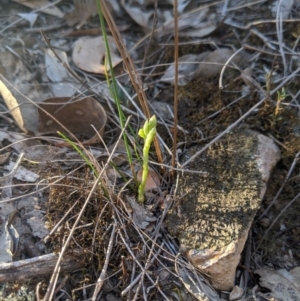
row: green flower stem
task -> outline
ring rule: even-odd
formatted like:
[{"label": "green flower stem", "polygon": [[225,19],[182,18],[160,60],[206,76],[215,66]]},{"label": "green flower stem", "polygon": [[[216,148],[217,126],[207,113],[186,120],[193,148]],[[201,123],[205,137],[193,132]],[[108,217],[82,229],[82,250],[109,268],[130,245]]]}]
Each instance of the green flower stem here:
[{"label": "green flower stem", "polygon": [[[101,5],[101,0],[96,0],[100,23],[101,28],[104,41],[106,50],[105,63],[105,67],[106,79],[113,99],[117,107],[119,118],[120,125],[122,129],[124,129],[126,117],[121,107],[118,90],[116,79],[114,73],[114,69],[112,63],[112,59],[108,41],[104,18]],[[129,140],[125,131],[123,137],[124,142],[127,155],[130,167],[132,171],[134,177],[134,181],[138,186],[138,182],[136,176],[134,172],[133,161],[129,146]],[[131,133],[135,134],[130,125],[128,127]],[[109,75],[108,73],[106,67],[107,62],[109,67]],[[110,73],[110,79],[108,78]],[[109,83],[111,78],[111,84]]]},{"label": "green flower stem", "polygon": [[156,128],[157,120],[156,122],[156,117],[155,115],[150,118],[150,119],[146,121],[142,129],[139,130],[139,136],[143,138],[145,142],[144,144],[143,153],[143,165],[142,180],[138,190],[138,200],[141,202],[145,201],[144,200],[144,194],[145,186],[146,184],[149,171],[148,165],[149,159],[149,152],[151,144],[156,134]]}]

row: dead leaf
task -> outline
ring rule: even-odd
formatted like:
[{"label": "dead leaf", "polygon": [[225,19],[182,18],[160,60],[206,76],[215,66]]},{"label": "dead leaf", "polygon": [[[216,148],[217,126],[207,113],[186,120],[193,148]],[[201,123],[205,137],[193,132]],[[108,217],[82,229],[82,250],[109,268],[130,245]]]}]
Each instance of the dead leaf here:
[{"label": "dead leaf", "polygon": [[[158,189],[158,188],[160,185],[160,178],[156,172],[152,170],[149,170],[149,171],[144,191],[147,192],[151,190]],[[141,170],[139,170],[137,174],[137,178],[140,183],[142,179],[142,175],[143,171]]]},{"label": "dead leaf", "polygon": [[[218,20],[216,14],[212,13],[209,13],[209,7],[203,8],[201,7],[194,10],[185,13],[180,16],[178,20],[178,30],[179,36],[202,37],[206,36],[216,29]],[[174,18],[169,18],[162,26],[155,31],[154,35],[158,38],[160,38],[168,34],[174,33]]]},{"label": "dead leaf", "polygon": [[165,100],[163,101],[159,101],[153,100],[149,105],[151,114],[150,114],[151,116],[154,115],[160,116],[163,120],[173,121],[174,118],[173,117],[174,107],[166,102]]},{"label": "dead leaf", "polygon": [[[13,177],[21,181],[28,182],[35,182],[39,177],[38,175],[31,171],[25,168],[26,167],[19,166],[16,171]],[[6,165],[2,168],[10,172],[14,170],[16,164],[12,161],[10,161],[9,164]],[[6,173],[4,173],[4,176],[9,175]]]},{"label": "dead leaf", "polygon": [[[271,4],[271,11],[274,18],[276,18],[278,13],[281,15],[282,19],[288,19],[293,7],[295,1],[293,0],[287,0],[283,1],[277,0]],[[280,7],[277,6],[281,5],[280,6]]]},{"label": "dead leaf", "polygon": [[57,6],[53,5],[54,4],[50,2],[45,0],[13,0],[13,1],[28,7],[35,10],[39,10],[44,13],[47,14],[60,18],[63,18],[64,14]]},{"label": "dead leaf", "polygon": [[[155,27],[161,27],[161,33],[165,31],[163,30],[167,27],[167,31],[174,29],[173,15],[172,10],[173,12],[172,6],[174,5],[173,0],[163,0],[158,2],[155,0],[146,0],[130,1],[122,0],[122,5],[124,9],[132,19],[144,29],[151,30],[154,26],[153,22],[155,22]],[[178,11],[180,15],[183,11],[190,5],[191,0],[178,0]],[[197,12],[197,17],[199,14]],[[191,20],[191,18],[188,19]]]},{"label": "dead leaf", "polygon": [[[109,71],[109,67],[107,64],[106,68],[104,64],[106,50],[104,40],[102,36],[90,38],[91,37],[84,37],[77,40],[74,46],[72,54],[72,58],[75,64],[81,69],[85,71],[90,72],[96,73],[105,74],[105,70]],[[122,61],[122,60],[118,53],[117,47],[112,37],[108,36],[109,45],[113,68]]]},{"label": "dead leaf", "polygon": [[[189,54],[183,56],[179,58],[178,71],[178,85],[183,86],[187,84],[193,79],[195,71],[198,67],[199,61],[199,55]],[[174,85],[175,69],[175,65],[173,64],[168,67],[168,68],[164,74],[161,79],[162,82],[167,82],[173,85]]]},{"label": "dead leaf", "polygon": [[[224,48],[220,48],[212,52],[208,55],[206,57],[200,64],[195,72],[195,77],[200,77],[204,79],[208,79],[219,75],[223,67],[227,61],[234,52],[233,50]],[[235,55],[232,60],[229,64],[229,66],[233,66],[235,63],[238,67],[242,68],[245,64],[247,61],[246,57],[242,54],[240,53],[236,55]]]},{"label": "dead leaf", "polygon": [[30,23],[30,27],[32,28],[32,27],[36,21],[38,17],[38,14],[34,13],[19,13],[18,15]]},{"label": "dead leaf", "polygon": [[69,66],[66,52],[56,49],[54,50],[56,54],[63,62],[59,61],[51,49],[47,48],[49,49],[45,49],[45,61],[46,73],[48,77],[52,82],[49,86],[52,92],[55,97],[63,97],[72,96],[80,89],[81,85],[76,82],[74,82],[73,77],[69,74],[68,70],[64,67],[63,63]]},{"label": "dead leaf", "polygon": [[3,154],[0,154],[0,165],[2,165],[6,163],[11,153],[12,152],[7,152]]},{"label": "dead leaf", "polygon": [[141,229],[146,229],[148,226],[150,222],[154,222],[158,219],[152,215],[154,214],[148,210],[141,205],[140,205],[136,202],[134,198],[130,198],[132,197],[126,195],[126,198],[130,205],[132,209],[133,213],[133,219],[136,225],[137,226]]},{"label": "dead leaf", "polygon": [[[101,104],[91,97],[88,97],[78,100],[67,97],[63,97],[59,98],[52,98],[45,100],[39,104],[38,115],[39,113],[39,131],[48,134],[60,131],[67,134],[63,127],[55,121],[55,119],[61,123],[65,127],[85,145],[93,144],[101,142],[101,141],[97,135],[103,136],[105,124],[106,126],[107,117],[106,113]],[[91,125],[93,125],[98,131],[98,135],[94,130]],[[60,146],[70,146],[67,142],[66,144],[60,144]]]},{"label": "dead leaf", "polygon": [[240,77],[248,87],[253,87],[253,84],[251,80],[252,78],[251,79],[252,73],[252,68],[248,67],[249,68],[244,69],[242,72]]},{"label": "dead leaf", "polygon": [[[40,101],[42,94],[44,99],[53,95],[46,88],[41,86],[38,81],[34,79],[34,75],[30,72],[23,61],[8,51],[4,52],[0,52],[0,66],[4,67],[0,74],[0,78],[2,81],[3,85],[1,85],[0,93],[4,93],[6,97],[2,94],[7,106],[20,129],[25,132],[36,132],[38,127],[38,119],[37,108],[33,102]],[[13,49],[14,52],[25,50]]]},{"label": "dead leaf", "polygon": [[[186,29],[183,28],[180,32],[179,30],[179,36],[188,37],[193,37],[198,38],[207,36],[210,34],[217,28],[218,22],[217,14],[208,12],[205,12],[205,16],[204,20],[198,20],[198,22],[192,22],[190,26]],[[192,15],[191,18],[194,18],[195,15]],[[188,15],[187,18],[189,17]]]},{"label": "dead leaf", "polygon": [[[64,18],[67,22],[68,26],[74,26],[75,24],[79,24],[75,27],[78,29],[82,27],[88,20],[90,18],[97,15],[98,11],[97,2],[94,0],[85,1],[81,0],[74,0],[74,10],[65,14]],[[106,1],[107,6],[110,12],[113,16],[116,15],[120,15],[121,14],[120,5],[117,0],[108,0],[110,1]]]},{"label": "dead leaf", "polygon": [[4,139],[10,142],[11,143],[10,146],[12,149],[16,150],[16,152],[21,153],[25,151],[28,148],[39,143],[37,140],[27,139],[25,138],[29,138],[24,135],[24,134],[9,132],[1,131],[0,129],[0,142],[3,142]]},{"label": "dead leaf", "polygon": [[[108,147],[108,149],[111,153],[115,147],[115,153],[120,153],[125,154],[127,153],[125,143],[123,139],[119,139],[121,140],[118,140]],[[129,150],[132,152],[133,151],[131,147],[129,145]]]},{"label": "dead leaf", "polygon": [[74,1],[75,7],[74,5],[74,10],[65,14],[64,18],[67,22],[68,26],[73,26],[78,23],[77,29],[78,29],[83,25],[84,25],[89,18],[98,14],[97,5],[96,1],[93,0],[89,1],[76,0]]},{"label": "dead leaf", "polygon": [[145,3],[139,5],[135,5],[129,2],[130,3],[126,3],[124,2],[126,1],[122,0],[122,3],[123,7],[130,17],[138,24],[142,27],[144,28],[148,28],[148,30],[152,26],[150,21],[154,13],[154,9],[150,9],[146,10],[146,5],[143,4]]},{"label": "dead leaf", "polygon": [[297,267],[290,271],[282,269],[277,271],[264,269],[257,270],[254,272],[260,276],[260,285],[271,290],[270,296],[278,300],[283,300],[287,301],[300,300],[300,267]]},{"label": "dead leaf", "polygon": [[1,245],[0,252],[0,262],[9,262],[13,261],[13,257],[16,252],[18,248],[19,240],[19,234],[15,228],[13,224],[13,221],[16,214],[16,210],[12,211],[4,217],[3,215],[1,216],[2,220],[2,224],[0,230],[0,241]]},{"label": "dead leaf", "polygon": [[31,229],[32,231],[32,235],[39,238],[43,238],[49,235],[49,229],[46,228],[45,223],[43,220],[45,215],[43,211],[36,209],[35,209],[30,212],[26,213],[22,218],[25,222]]},{"label": "dead leaf", "polygon": [[14,119],[19,128],[26,133],[27,133],[27,131],[24,126],[24,121],[21,110],[19,104],[15,98],[3,82],[0,79],[0,94],[2,95],[3,99],[4,100]]},{"label": "dead leaf", "polygon": [[37,163],[41,163],[52,162],[53,160],[57,161],[58,160],[62,160],[66,161],[66,156],[65,154],[67,150],[67,148],[56,147],[52,145],[34,145],[36,146],[28,147],[24,152],[24,158],[30,161],[33,161]]},{"label": "dead leaf", "polygon": [[4,263],[8,262],[12,262],[12,250],[11,252],[12,239],[8,231],[4,231],[4,228],[7,228],[7,222],[5,222],[1,228],[2,228],[0,234],[0,242],[1,246],[0,251],[0,262]]}]

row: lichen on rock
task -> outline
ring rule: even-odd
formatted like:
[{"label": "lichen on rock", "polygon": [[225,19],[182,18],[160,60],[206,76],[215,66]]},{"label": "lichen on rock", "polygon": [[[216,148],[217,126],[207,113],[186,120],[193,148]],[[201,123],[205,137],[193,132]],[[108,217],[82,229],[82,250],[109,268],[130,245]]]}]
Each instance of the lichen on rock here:
[{"label": "lichen on rock", "polygon": [[[179,204],[175,204],[167,219],[170,233],[179,238],[180,242],[184,244],[188,243],[189,247],[200,249],[212,248],[217,250],[230,243],[233,239],[237,239],[240,232],[248,223],[259,207],[261,199],[260,198],[261,175],[254,162],[254,158],[256,150],[255,136],[242,135],[237,139],[237,135],[232,133],[227,135],[226,140],[222,139],[215,144],[204,154],[198,157],[188,165],[187,169],[192,170],[203,170],[207,172],[207,176],[199,175],[192,173],[185,173],[180,177],[179,184],[181,192],[184,196]],[[200,149],[195,146],[188,150],[183,159],[185,161]],[[178,209],[181,213],[179,218]]]},{"label": "lichen on rock", "polygon": [[[232,254],[243,248],[251,224],[259,208],[266,189],[266,176],[259,163],[261,156],[260,151],[265,148],[261,146],[261,136],[267,139],[274,147],[275,157],[263,158],[270,159],[270,165],[264,164],[270,169],[276,164],[279,158],[279,150],[271,139],[249,130],[240,130],[229,133],[213,145],[205,152],[200,155],[193,161],[187,165],[187,170],[206,171],[207,175],[187,172],[183,172],[179,180],[179,192],[182,197],[180,202],[174,204],[167,217],[166,221],[169,232],[179,240],[182,248],[188,257],[196,258],[197,267],[202,269],[215,263],[222,257]],[[200,150],[200,146],[193,146],[183,155],[182,162],[184,162]],[[231,278],[230,283],[234,284]],[[238,244],[242,240],[242,245]]]}]

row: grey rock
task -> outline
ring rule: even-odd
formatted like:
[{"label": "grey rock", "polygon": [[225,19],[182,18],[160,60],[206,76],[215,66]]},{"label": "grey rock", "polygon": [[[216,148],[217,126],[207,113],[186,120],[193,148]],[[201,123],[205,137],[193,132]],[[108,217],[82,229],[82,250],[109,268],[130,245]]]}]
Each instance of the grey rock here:
[{"label": "grey rock", "polygon": [[[179,191],[183,197],[180,202],[174,205],[165,219],[170,233],[179,239],[182,253],[187,257],[192,264],[208,275],[213,286],[218,289],[229,290],[234,286],[235,271],[240,259],[240,255],[243,249],[253,220],[259,208],[266,189],[266,185],[271,171],[280,158],[280,150],[270,138],[250,130],[241,130],[231,132],[186,166],[188,170],[206,171],[207,175],[184,172],[179,181]],[[194,146],[188,150],[182,160],[183,162],[187,160],[201,148],[198,146]]]}]

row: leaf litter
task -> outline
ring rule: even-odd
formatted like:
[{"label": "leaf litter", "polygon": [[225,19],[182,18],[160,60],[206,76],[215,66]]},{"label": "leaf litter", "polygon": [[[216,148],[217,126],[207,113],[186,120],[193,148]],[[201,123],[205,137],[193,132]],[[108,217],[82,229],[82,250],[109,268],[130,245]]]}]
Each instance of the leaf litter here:
[{"label": "leaf litter", "polygon": [[[160,177],[154,181],[154,192],[149,194],[147,207],[137,204],[132,192],[126,159],[120,155],[121,150],[111,155],[112,148],[101,145],[103,139],[110,147],[121,132],[104,74],[110,70],[105,66],[105,49],[101,37],[65,38],[66,30],[99,26],[93,1],[78,1],[52,2],[36,1],[14,1],[15,16],[26,11],[14,26],[0,25],[2,47],[0,49],[1,95],[17,125],[9,125],[1,118],[5,127],[1,133],[4,158],[1,173],[24,151],[26,160],[40,162],[32,167],[24,161],[16,170],[12,165],[13,174],[7,178],[1,201],[13,211],[15,202],[20,204],[24,194],[31,193],[37,197],[37,211],[25,204],[9,223],[9,213],[0,216],[6,221],[1,225],[14,227],[22,240],[25,236],[20,227],[15,227],[22,219],[26,219],[36,246],[47,232],[40,234],[45,219],[52,232],[43,241],[42,253],[51,250],[60,251],[74,224],[74,219],[83,207],[97,175],[84,166],[81,156],[72,157],[75,152],[53,134],[65,128],[79,139],[79,145],[95,144],[96,148],[87,147],[84,151],[100,174],[108,157],[121,159],[117,163],[119,170],[106,167],[106,171],[115,171],[109,175],[103,171],[101,181],[109,188],[110,198],[106,197],[100,187],[95,190],[75,231],[69,248],[78,252],[78,246],[88,252],[82,258],[82,266],[88,266],[89,278],[73,270],[73,276],[78,279],[75,295],[80,299],[87,297],[81,284],[87,285],[95,283],[99,274],[91,266],[101,270],[106,279],[100,291],[104,299],[114,298],[141,299],[138,289],[143,288],[145,300],[207,300],[228,299],[209,288],[209,284],[201,274],[190,269],[178,251],[177,241],[169,237],[163,226],[163,220],[172,197],[171,183]],[[297,20],[298,8],[296,1],[275,1],[228,1],[217,3],[210,1],[205,5],[199,1],[179,1],[179,34],[181,38],[179,70],[179,113],[181,130],[180,143],[202,143],[219,133],[250,107],[262,90],[268,93],[268,83],[274,88],[287,76],[281,70],[295,70],[291,54],[297,55],[298,30],[285,20]],[[110,1],[110,11],[119,25],[127,23],[122,36],[125,42],[135,40],[133,48],[136,66],[143,76],[147,75],[144,88],[149,99],[155,102],[157,114],[169,105],[174,83],[173,34],[174,28],[173,1],[158,3],[151,1]],[[283,181],[282,177],[298,150],[297,127],[300,123],[294,108],[299,108],[297,84],[291,79],[285,83],[289,95],[280,105],[280,117],[274,118],[274,99],[268,99],[264,107],[253,113],[245,122],[251,128],[270,133],[284,146],[286,153],[281,163],[283,170],[276,169],[272,181],[276,187]],[[299,225],[292,224],[294,212],[287,212],[292,217],[284,221],[289,230],[284,233],[280,242],[278,238],[268,240],[265,246],[271,260],[261,252],[252,252],[259,265],[267,265],[275,270],[291,262],[283,256],[285,248],[274,247],[283,243],[293,258],[293,265],[300,265],[295,246],[299,241]],[[20,27],[44,28],[64,17],[68,21],[54,32],[47,31],[51,47],[43,42],[39,34],[30,38]],[[160,133],[165,144],[164,155],[168,157],[172,125],[167,121],[172,115],[162,118]],[[113,52],[116,77],[127,74],[114,42],[109,40]],[[298,191],[296,176],[294,183],[288,182],[281,199],[283,203]],[[140,118],[140,112],[126,102],[123,110]],[[264,226],[258,222],[253,226],[258,239],[262,237]],[[251,301],[251,289],[256,284],[252,281],[244,286],[245,295]],[[221,98],[217,82],[222,70],[224,86]],[[272,290],[282,279],[274,277],[268,288]],[[18,169],[25,166],[27,171],[20,178],[15,178]],[[266,195],[267,201],[277,194],[274,187]],[[114,245],[111,256],[106,251],[111,238]],[[38,19],[21,22],[31,14],[38,14]],[[11,246],[12,237],[6,236],[2,245]],[[181,265],[174,274],[174,259],[179,259]],[[151,207],[157,200],[163,200],[154,212]],[[103,259],[106,255],[110,263],[103,270]],[[70,69],[75,70],[82,83],[70,73]],[[286,31],[284,46],[280,39],[283,35],[282,26]],[[18,250],[26,258],[22,241]],[[113,225],[117,222],[119,228],[113,236]],[[10,12],[10,4],[5,7],[0,2],[0,7]],[[95,110],[99,100],[103,109]],[[137,131],[138,118],[132,123]],[[25,106],[33,108],[29,113],[24,110]],[[34,145],[30,145],[28,138],[35,139]],[[292,176],[300,172],[297,165]],[[0,261],[13,261],[11,256]],[[153,167],[156,174],[161,175],[160,170]],[[272,214],[281,209],[279,203]],[[137,160],[135,167],[138,172],[140,166]],[[253,263],[248,269],[258,269]],[[67,164],[69,158],[77,162]],[[104,123],[102,113],[108,116]],[[19,129],[28,135],[18,134]],[[243,46],[243,52],[235,52]],[[46,102],[55,103],[52,108]],[[46,294],[41,288],[38,294]],[[135,98],[129,87],[130,96]],[[162,271],[168,275],[162,278]],[[272,79],[267,83],[267,75]],[[58,125],[55,118],[64,126]],[[53,56],[54,51],[60,59]],[[93,295],[93,289],[87,293]],[[35,185],[28,185],[33,180]]]}]

